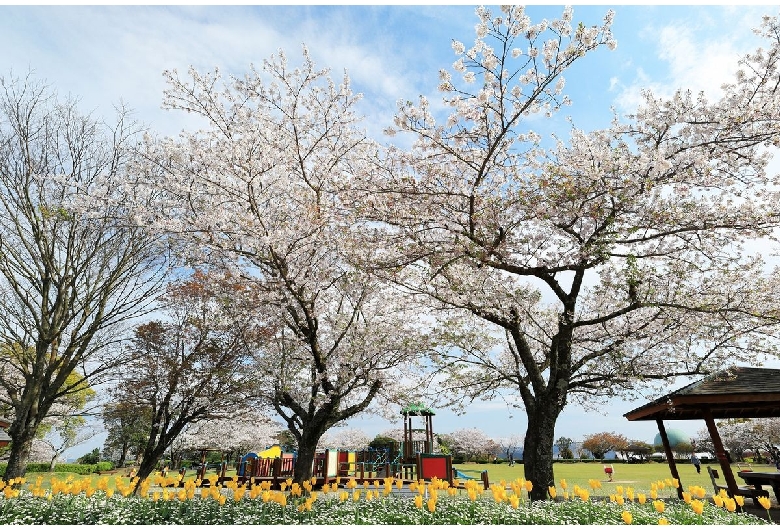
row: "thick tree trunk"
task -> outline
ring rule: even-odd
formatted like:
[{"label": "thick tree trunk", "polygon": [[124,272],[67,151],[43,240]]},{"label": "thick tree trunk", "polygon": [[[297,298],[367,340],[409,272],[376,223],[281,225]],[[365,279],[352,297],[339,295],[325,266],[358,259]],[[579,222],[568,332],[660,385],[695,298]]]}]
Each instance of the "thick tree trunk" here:
[{"label": "thick tree trunk", "polygon": [[150,434],[150,436],[143,451],[143,455],[137,473],[138,481],[134,490],[134,494],[137,494],[140,489],[141,484],[145,479],[151,475],[160,459],[169,445],[162,440],[158,432],[155,428]]},{"label": "thick tree trunk", "polygon": [[320,440],[326,429],[318,425],[314,426],[310,424],[302,430],[300,439],[297,440],[298,444],[298,451],[293,472],[293,480],[297,483],[310,479],[312,475],[314,459],[316,455],[316,448]]},{"label": "thick tree trunk", "polygon": [[548,487],[555,484],[553,469],[553,450],[555,426],[560,410],[555,402],[547,403],[552,400],[539,399],[532,411],[528,411],[528,423],[523,454],[525,478],[533,483],[533,487],[529,497],[534,501],[545,500],[548,496]]},{"label": "thick tree trunk", "polygon": [[25,475],[27,464],[31,450],[35,432],[25,431],[26,432],[9,434],[12,439],[12,444],[6,471],[3,477],[6,482],[12,478],[21,477]]}]

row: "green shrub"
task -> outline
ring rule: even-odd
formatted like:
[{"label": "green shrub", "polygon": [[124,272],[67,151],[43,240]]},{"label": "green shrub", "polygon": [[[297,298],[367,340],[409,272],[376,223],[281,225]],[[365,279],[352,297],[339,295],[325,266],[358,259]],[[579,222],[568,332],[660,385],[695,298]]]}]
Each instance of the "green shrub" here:
[{"label": "green shrub", "polygon": [[107,461],[102,461],[95,464],[95,471],[110,471],[114,469],[115,467],[113,462]]}]

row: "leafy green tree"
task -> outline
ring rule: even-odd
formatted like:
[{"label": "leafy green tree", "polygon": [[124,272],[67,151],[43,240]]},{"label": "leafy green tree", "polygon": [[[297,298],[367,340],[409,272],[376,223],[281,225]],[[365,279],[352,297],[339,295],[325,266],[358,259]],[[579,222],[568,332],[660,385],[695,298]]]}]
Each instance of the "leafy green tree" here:
[{"label": "leafy green tree", "polygon": [[558,448],[559,458],[564,459],[573,459],[574,457],[571,447],[573,446],[574,441],[570,438],[562,436],[555,441],[555,444]]},{"label": "leafy green tree", "polygon": [[115,391],[111,391],[112,401],[104,405],[102,413],[103,425],[107,433],[106,439],[103,446],[103,453],[106,458],[114,462],[117,467],[124,467],[129,456],[135,459],[140,456],[144,444],[151,428],[151,409],[144,404],[130,401],[124,398]]},{"label": "leafy green tree", "polygon": [[82,464],[97,464],[100,460],[100,448],[94,448],[88,453],[82,456],[77,459],[77,463]]}]

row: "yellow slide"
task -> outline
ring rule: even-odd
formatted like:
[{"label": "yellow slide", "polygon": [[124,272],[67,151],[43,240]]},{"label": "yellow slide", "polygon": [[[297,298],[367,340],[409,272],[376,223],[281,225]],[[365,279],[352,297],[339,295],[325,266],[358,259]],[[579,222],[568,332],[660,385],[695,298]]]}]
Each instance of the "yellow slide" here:
[{"label": "yellow slide", "polygon": [[280,445],[275,445],[263,451],[258,453],[258,458],[276,458],[281,457],[282,452]]}]

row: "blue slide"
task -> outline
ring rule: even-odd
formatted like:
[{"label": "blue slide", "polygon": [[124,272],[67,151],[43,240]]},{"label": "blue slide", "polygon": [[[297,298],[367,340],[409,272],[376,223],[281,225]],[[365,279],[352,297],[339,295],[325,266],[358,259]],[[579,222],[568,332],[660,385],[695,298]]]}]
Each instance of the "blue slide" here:
[{"label": "blue slide", "polygon": [[478,480],[476,479],[478,478],[469,476],[454,468],[453,467],[454,474],[455,472],[455,477],[459,479],[469,479]]}]

